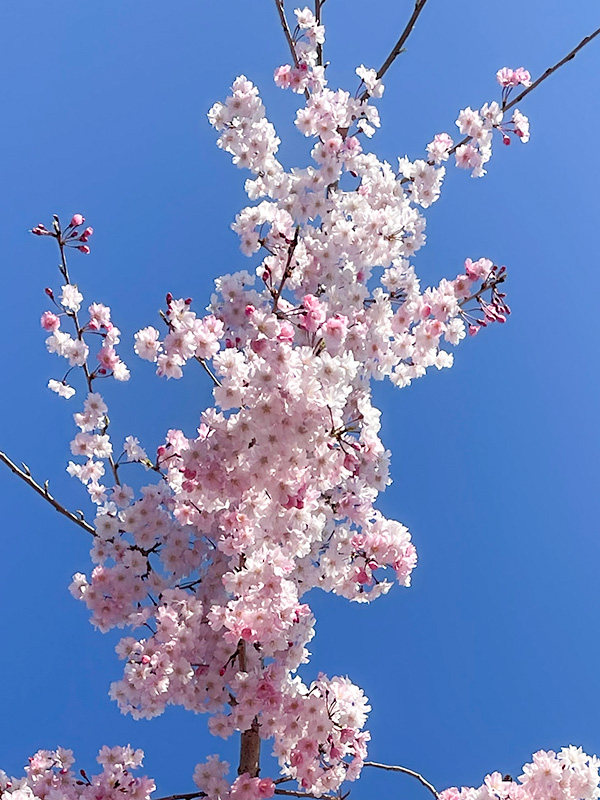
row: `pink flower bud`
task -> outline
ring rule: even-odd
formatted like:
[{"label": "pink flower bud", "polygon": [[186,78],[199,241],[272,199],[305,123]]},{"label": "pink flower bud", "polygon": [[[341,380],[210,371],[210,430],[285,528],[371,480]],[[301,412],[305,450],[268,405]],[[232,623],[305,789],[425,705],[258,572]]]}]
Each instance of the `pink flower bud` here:
[{"label": "pink flower bud", "polygon": [[261,798],[269,798],[273,796],[275,792],[275,785],[272,779],[268,778],[264,778],[259,780],[258,787],[258,793]]},{"label": "pink flower bud", "polygon": [[81,214],[75,214],[72,218],[70,224],[70,226],[75,227],[82,225],[84,223],[85,219]]},{"label": "pink flower bud", "polygon": [[82,245],[77,247],[78,250],[86,254],[90,254],[90,250],[89,246],[85,245]]},{"label": "pink flower bud", "polygon": [[41,319],[41,325],[43,329],[49,331],[53,331],[57,330],[60,326],[60,320],[58,316],[49,311],[47,311],[42,314]]}]

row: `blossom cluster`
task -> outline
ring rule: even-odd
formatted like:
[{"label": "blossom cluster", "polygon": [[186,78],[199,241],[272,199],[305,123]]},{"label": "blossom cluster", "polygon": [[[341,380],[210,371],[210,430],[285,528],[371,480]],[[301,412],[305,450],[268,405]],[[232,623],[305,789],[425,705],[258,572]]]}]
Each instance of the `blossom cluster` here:
[{"label": "blossom cluster", "polygon": [[439,793],[440,800],[596,800],[600,795],[600,777],[599,773],[600,761],[594,756],[589,756],[579,747],[569,746],[558,752],[541,750],[534,754],[532,762],[524,765],[522,774],[515,782],[510,776],[495,772],[486,776],[482,785],[477,788],[451,788]]},{"label": "blossom cluster", "polygon": [[[380,411],[372,404],[371,381],[388,379],[403,388],[432,368],[451,367],[453,346],[493,322],[503,323],[510,312],[500,288],[507,272],[487,258],[467,259],[456,278],[423,287],[411,261],[425,242],[425,210],[439,198],[449,156],[480,177],[491,154],[494,131],[528,140],[528,120],[515,110],[511,122],[503,122],[505,99],[461,111],[456,124],[467,139],[456,145],[447,133],[437,134],[426,148],[427,159],[400,158],[396,169],[364,148],[381,124],[373,99],[381,98],[384,88],[375,71],[359,65],[357,92],[329,88],[320,56],[325,30],[308,8],[298,10],[293,63],[275,70],[275,83],[307,97],[295,118],[298,131],[312,140],[311,165],[287,170],[276,157],[280,142],[254,84],[243,75],[235,80],[231,95],[208,112],[221,148],[252,175],[244,184],[251,204],[239,212],[232,226],[245,256],[261,254],[252,274],[244,269],[218,278],[206,315],[196,315],[189,299],[166,297],[164,336],[152,325],[135,334],[135,353],[156,365],[157,375],[180,380],[189,361],[199,362],[213,381],[214,406],[203,411],[194,436],[172,429],[151,459],[135,437],[128,436],[117,459],[108,431],[107,405],[93,383],[100,377],[128,378],[130,373],[114,349],[120,338],[106,305],[92,303],[86,323],[78,318],[84,298],[68,276],[63,248],[91,234],[77,214],[65,231],[38,226],[33,232],[58,239],[65,282],[58,300],[47,290],[56,308],[41,317],[49,349],[83,370],[88,391],[81,410],[73,415],[79,431],[71,443],[69,473],[83,481],[96,505],[91,575],[75,574],[70,591],[86,604],[98,629],[130,628],[116,650],[125,663],[123,679],[111,685],[111,695],[123,711],[137,718],[159,715],[169,703],[210,714],[210,731],[224,737],[256,727],[261,738],[271,740],[283,774],[314,794],[336,791],[344,780],[357,779],[366,757],[368,703],[361,689],[346,678],[321,676],[305,683],[297,672],[309,659],[315,621],[305,596],[314,587],[365,603],[388,592],[394,581],[409,587],[417,555],[407,527],[376,510],[378,495],[389,483],[389,454],[380,438]],[[227,784],[223,762],[213,759],[196,770],[196,782],[211,798],[269,798],[273,784],[246,773]],[[120,479],[122,462],[138,462],[159,477],[137,494]],[[66,398],[75,393],[65,377],[49,386]],[[98,363],[90,366],[89,335],[99,335]],[[523,70],[503,76],[503,88],[527,80]],[[62,318],[72,321],[75,337],[61,330]]]},{"label": "blossom cluster", "polygon": [[0,770],[0,800],[32,800],[37,797],[46,800],[138,800],[148,800],[155,789],[154,781],[146,777],[136,777],[131,772],[141,767],[143,756],[142,750],[133,750],[130,746],[110,748],[104,745],[96,759],[102,768],[101,772],[91,777],[84,771],[73,772],[74,759],[72,751],[60,747],[53,751],[41,750],[31,756],[23,778],[12,778]]},{"label": "blossom cluster", "polygon": [[[131,373],[116,352],[115,347],[120,341],[120,330],[112,323],[110,308],[100,303],[92,303],[87,310],[89,317],[85,323],[80,321],[81,307],[84,299],[76,284],[71,282],[66,264],[65,249],[70,246],[86,253],[91,252],[88,245],[76,245],[77,242],[87,242],[94,231],[90,226],[81,232],[85,219],[81,214],[75,214],[66,228],[62,231],[59,219],[55,216],[52,231],[40,223],[31,231],[36,235],[53,237],[57,240],[61,255],[60,273],[65,281],[58,298],[50,287],[44,290],[55,309],[43,312],[40,320],[43,330],[49,333],[46,343],[47,349],[68,361],[69,367],[61,381],[51,379],[48,385],[51,390],[68,399],[75,394],[75,390],[66,380],[73,367],[80,367],[84,370],[88,391],[92,391],[93,381],[99,377],[111,376],[120,381],[128,380]],[[92,334],[98,335],[100,344],[96,353],[96,363],[91,368],[88,362],[90,355],[89,339]],[[64,322],[71,326],[73,334],[61,329]]]}]

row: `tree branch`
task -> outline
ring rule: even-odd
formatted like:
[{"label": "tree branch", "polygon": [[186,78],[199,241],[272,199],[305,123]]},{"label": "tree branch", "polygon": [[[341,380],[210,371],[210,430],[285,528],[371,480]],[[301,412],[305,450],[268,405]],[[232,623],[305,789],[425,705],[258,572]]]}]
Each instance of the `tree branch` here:
[{"label": "tree branch", "polygon": [[312,793],[292,790],[279,789],[275,789],[275,794],[295,797],[302,798],[317,798],[317,800],[327,800],[327,798],[334,798],[334,800],[337,800],[337,795],[316,795]]},{"label": "tree branch", "polygon": [[181,794],[175,794],[159,798],[153,798],[153,800],[192,800],[195,798],[207,797],[206,793],[201,791],[192,792]]},{"label": "tree branch", "polygon": [[60,513],[85,530],[93,536],[96,536],[95,528],[84,519],[83,515],[79,516],[75,513],[67,509],[50,494],[48,488],[48,481],[42,486],[35,481],[31,475],[29,468],[25,464],[21,470],[4,452],[0,451],[0,459],[13,473],[19,477]]},{"label": "tree branch", "polygon": [[435,796],[436,800],[439,800],[439,794],[433,785],[423,777],[420,773],[405,767],[400,766],[386,765],[381,763],[366,761],[363,766],[379,768],[384,770],[404,773],[415,778]]},{"label": "tree branch", "polygon": [[[562,66],[575,57],[580,50],[600,34],[600,27],[591,34],[582,39],[577,46],[572,49],[568,54],[555,64],[547,69],[541,76],[528,87],[527,87],[508,104],[503,105],[502,110],[506,112],[518,104],[532,91],[536,88]],[[472,137],[466,136],[449,150],[449,155],[454,154],[458,148],[470,141]],[[427,162],[431,164],[434,162]]]},{"label": "tree branch", "polygon": [[195,356],[195,360],[199,363],[212,380],[215,386],[220,387],[222,384],[214,374],[207,364],[205,359]]},{"label": "tree branch", "polygon": [[[284,0],[275,0],[275,4],[279,15],[281,25],[292,56],[293,62],[295,67],[298,68],[299,64],[292,35],[289,26],[285,12],[284,5]],[[304,92],[306,98],[309,99],[310,94],[307,88]]]},{"label": "tree branch", "polygon": [[[321,15],[322,6],[326,0],[315,0],[315,18],[318,25],[321,25]],[[317,44],[317,63],[319,66],[323,66],[323,44]]]},{"label": "tree branch", "polygon": [[292,35],[286,18],[283,0],[275,0],[275,2],[279,15],[282,28],[291,53],[295,68],[298,67],[298,60]]},{"label": "tree branch", "polygon": [[[377,78],[381,79],[398,56],[403,50],[404,45],[408,39],[423,9],[426,4],[427,0],[416,0],[413,12],[397,42],[377,73]],[[361,96],[361,100],[365,100],[370,94],[365,90]]]},{"label": "tree branch", "polygon": [[238,776],[246,773],[252,777],[258,777],[260,769],[260,738],[258,721],[256,717],[252,723],[251,727],[241,734],[240,749],[240,758],[238,770]]},{"label": "tree branch", "polygon": [[532,91],[561,67],[576,56],[578,52],[600,34],[600,27],[591,34],[587,36],[561,60],[551,67],[545,70],[543,74],[509,103],[503,107],[503,110],[508,110],[516,105]]}]

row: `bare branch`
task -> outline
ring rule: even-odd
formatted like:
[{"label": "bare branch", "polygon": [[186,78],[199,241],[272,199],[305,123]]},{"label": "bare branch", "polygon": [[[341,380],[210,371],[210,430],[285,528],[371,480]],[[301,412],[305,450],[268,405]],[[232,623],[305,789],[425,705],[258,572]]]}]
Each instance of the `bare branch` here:
[{"label": "bare branch", "polygon": [[547,69],[541,76],[528,87],[527,87],[516,97],[509,103],[503,107],[505,111],[510,109],[520,102],[532,91],[561,67],[576,56],[578,52],[600,34],[600,27],[591,34],[587,36],[561,60],[551,67]]},{"label": "bare branch", "polygon": [[196,356],[195,358],[201,365],[205,371],[209,376],[213,382],[215,386],[221,386],[222,384],[214,374],[207,364],[205,359]]},{"label": "bare branch", "polygon": [[153,798],[153,800],[192,800],[195,798],[207,797],[207,794],[201,791],[192,792],[181,794],[175,794],[159,798]]},{"label": "bare branch", "polygon": [[[321,15],[322,7],[325,1],[326,0],[315,0],[315,18],[318,25],[321,25]],[[317,46],[317,64],[322,67],[323,64],[323,45],[319,43]]]},{"label": "bare branch", "polygon": [[283,0],[275,0],[275,2],[279,15],[282,28],[291,53],[295,68],[298,67],[298,61],[294,43],[285,13],[284,4]]},{"label": "bare branch", "polygon": [[317,795],[312,793],[292,790],[279,789],[275,789],[275,794],[295,797],[302,798],[317,798],[317,800],[327,800],[327,798],[334,798],[337,800],[337,796],[331,795]]},{"label": "bare branch", "polygon": [[[400,53],[403,52],[403,48],[411,33],[414,28],[419,16],[426,4],[427,0],[416,0],[413,12],[397,42],[377,73],[377,78],[381,79]],[[367,99],[369,93],[365,90],[361,96],[361,100]]]},{"label": "bare branch", "polygon": [[399,772],[406,774],[415,778],[435,796],[436,800],[439,800],[439,794],[433,785],[423,777],[420,773],[405,767],[399,766],[387,765],[380,763],[368,761],[364,763],[364,766],[378,768],[389,771]]},{"label": "bare branch", "polygon": [[4,452],[0,451],[0,459],[13,473],[19,477],[60,513],[85,530],[93,536],[96,536],[95,528],[84,519],[81,513],[77,514],[68,510],[51,495],[48,488],[48,480],[42,486],[35,481],[31,475],[29,468],[25,464],[21,470]]}]

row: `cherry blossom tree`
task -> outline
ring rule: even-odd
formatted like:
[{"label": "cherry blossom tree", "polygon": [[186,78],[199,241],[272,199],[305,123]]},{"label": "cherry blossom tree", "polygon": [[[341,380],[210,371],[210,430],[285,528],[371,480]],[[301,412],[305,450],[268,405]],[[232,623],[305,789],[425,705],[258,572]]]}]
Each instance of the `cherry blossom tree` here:
[{"label": "cherry blossom tree", "polygon": [[[306,593],[317,588],[362,604],[377,600],[397,583],[408,588],[418,557],[406,525],[385,517],[375,504],[389,481],[389,454],[380,438],[380,412],[373,404],[372,383],[388,379],[402,389],[431,370],[452,367],[456,345],[507,321],[506,268],[479,254],[466,254],[453,277],[433,286],[422,286],[412,261],[423,245],[427,209],[439,199],[448,164],[482,178],[494,147],[530,140],[529,121],[521,109],[528,95],[600,33],[597,29],[535,80],[523,66],[501,68],[490,80],[490,99],[481,108],[460,110],[453,131],[434,133],[421,158],[390,164],[371,152],[386,73],[402,51],[427,1],[418,0],[402,34],[379,69],[358,65],[352,92],[328,86],[322,0],[288,14],[281,0],[274,1],[291,58],[274,72],[276,85],[299,95],[295,127],[313,143],[309,166],[286,168],[278,158],[280,140],[252,81],[238,76],[227,99],[212,106],[208,116],[222,148],[244,172],[249,203],[232,224],[250,268],[218,277],[207,310],[168,293],[160,317],[135,335],[135,354],[153,365],[159,378],[181,380],[186,369],[202,369],[213,388],[214,406],[203,411],[194,437],[172,428],[155,454],[134,437],[113,441],[103,380],[129,380],[118,328],[107,305],[85,298],[69,263],[89,255],[94,231],[80,213],[36,225],[31,233],[54,241],[60,260],[58,284],[47,288],[48,308],[41,319],[48,351],[59,360],[48,388],[76,406],[69,473],[87,488],[93,514],[68,509],[28,469],[0,451],[0,461],[55,509],[91,537],[91,572],[75,574],[70,593],[88,607],[93,625],[101,631],[126,629],[117,650],[125,669],[109,692],[123,713],[148,720],[172,705],[207,714],[210,733],[223,738],[239,735],[239,762],[232,767],[215,755],[198,764],[192,777],[197,789],[173,797],[250,800],[281,795],[343,798],[365,767],[398,772],[415,779],[440,800],[594,800],[600,796],[599,760],[575,747],[536,752],[517,780],[494,771],[476,788],[438,790],[416,770],[369,761],[368,699],[348,677],[320,675],[306,684],[298,672],[309,660],[315,621]],[[31,758],[23,778],[0,775],[1,800],[150,797],[156,788],[150,778],[136,776],[144,754],[129,747],[103,747],[98,757],[100,773],[75,772],[71,750],[40,751]],[[279,775],[261,773],[261,750],[278,759]],[[128,469],[140,470],[144,484],[138,493],[127,482]]]}]

